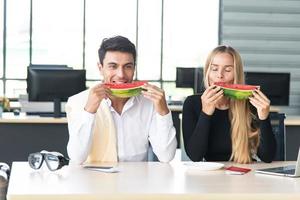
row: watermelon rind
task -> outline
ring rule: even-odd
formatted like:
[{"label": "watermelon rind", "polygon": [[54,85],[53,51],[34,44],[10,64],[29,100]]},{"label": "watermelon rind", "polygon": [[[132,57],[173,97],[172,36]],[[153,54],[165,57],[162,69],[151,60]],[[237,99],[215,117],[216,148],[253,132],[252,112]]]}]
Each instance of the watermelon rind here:
[{"label": "watermelon rind", "polygon": [[222,88],[225,96],[238,100],[244,100],[249,98],[252,94],[252,91],[254,90],[240,90],[234,89]]},{"label": "watermelon rind", "polygon": [[127,89],[112,89],[112,88],[110,89],[112,93],[112,95],[120,98],[129,98],[135,96],[137,96],[141,94],[142,88],[140,87],[135,87],[137,88]]}]

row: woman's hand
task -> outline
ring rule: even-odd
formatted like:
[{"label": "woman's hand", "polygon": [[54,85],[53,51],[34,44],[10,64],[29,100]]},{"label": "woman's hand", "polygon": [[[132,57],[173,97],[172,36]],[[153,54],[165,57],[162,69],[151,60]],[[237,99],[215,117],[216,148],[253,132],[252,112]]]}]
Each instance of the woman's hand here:
[{"label": "woman's hand", "polygon": [[250,103],[255,107],[256,107],[259,119],[262,120],[268,119],[266,118],[268,117],[270,110],[270,100],[258,89],[257,89],[253,91],[253,96],[251,97],[249,97]]},{"label": "woman's hand", "polygon": [[217,103],[223,96],[223,90],[218,86],[213,85],[209,87],[204,91],[204,92],[201,97],[202,106],[202,110],[205,114],[210,115],[211,115],[214,113]]}]

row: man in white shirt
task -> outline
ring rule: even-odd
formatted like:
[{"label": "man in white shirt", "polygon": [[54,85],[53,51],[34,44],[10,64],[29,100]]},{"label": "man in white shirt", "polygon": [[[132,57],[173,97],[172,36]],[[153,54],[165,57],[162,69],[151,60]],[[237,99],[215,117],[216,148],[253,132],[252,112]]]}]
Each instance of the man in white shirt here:
[{"label": "man in white shirt", "polygon": [[151,84],[145,84],[141,95],[128,98],[118,98],[111,95],[111,90],[103,83],[129,83],[133,81],[136,59],[136,50],[134,44],[130,42],[127,38],[120,36],[116,36],[108,39],[104,39],[98,51],[99,59],[98,67],[101,75],[103,76],[103,82],[96,85],[90,89],[70,97],[66,105],[69,133],[68,154],[72,161],[79,163],[85,162],[91,152],[92,145],[94,124],[97,123],[96,113],[102,103],[108,106],[110,112],[116,129],[116,149],[118,161],[147,161],[148,152],[150,143],[155,154],[160,162],[168,162],[174,158],[177,144],[175,130],[173,123],[171,113],[167,106],[165,98],[165,94],[163,90]]}]

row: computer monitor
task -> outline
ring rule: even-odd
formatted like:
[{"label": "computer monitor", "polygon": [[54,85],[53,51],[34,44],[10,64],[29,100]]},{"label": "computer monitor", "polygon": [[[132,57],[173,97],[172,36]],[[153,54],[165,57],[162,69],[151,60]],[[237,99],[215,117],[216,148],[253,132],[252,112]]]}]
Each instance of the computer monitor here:
[{"label": "computer monitor", "polygon": [[257,85],[259,85],[261,89],[264,93],[270,100],[272,105],[284,106],[288,106],[289,104],[290,81],[290,73],[260,72],[245,72],[245,80],[246,84]]},{"label": "computer monitor", "polygon": [[193,68],[177,67],[176,70],[176,87],[179,88],[193,88],[195,94],[203,92],[204,88],[203,79],[203,69],[201,68]]},{"label": "computer monitor", "polygon": [[29,67],[39,69],[37,68],[44,69],[71,69],[73,68],[66,66],[68,65],[58,64],[30,64]]},{"label": "computer monitor", "polygon": [[85,86],[86,78],[86,70],[55,69],[51,69],[47,68],[44,69],[40,68],[28,67],[27,74],[27,89],[28,97],[29,101],[54,101],[54,117],[61,117],[61,101],[67,101],[68,97],[69,97],[86,89],[86,84]]}]

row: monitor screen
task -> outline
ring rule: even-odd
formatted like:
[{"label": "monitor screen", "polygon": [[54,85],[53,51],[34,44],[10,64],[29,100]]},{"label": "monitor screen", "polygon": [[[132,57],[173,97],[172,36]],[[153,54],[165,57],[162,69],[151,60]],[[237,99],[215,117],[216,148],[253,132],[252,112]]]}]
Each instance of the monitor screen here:
[{"label": "monitor screen", "polygon": [[194,93],[201,93],[203,90],[203,69],[201,68],[193,68],[177,67],[176,70],[176,87],[179,88],[192,88],[194,89]]},{"label": "monitor screen", "polygon": [[47,68],[43,69],[40,68],[28,67],[27,74],[27,87],[28,97],[29,101],[54,101],[54,104],[59,104],[59,105],[55,105],[54,112],[60,112],[60,102],[63,101],[67,101],[68,97],[78,93],[86,89],[86,84],[85,86],[86,78],[86,74],[85,70],[56,69],[51,69]]},{"label": "monitor screen", "polygon": [[290,73],[281,73],[261,72],[245,72],[245,80],[246,84],[257,85],[259,85],[261,89],[264,93],[270,100],[271,101],[271,105],[277,105],[284,106],[282,105],[288,106],[289,104],[290,81]]}]

